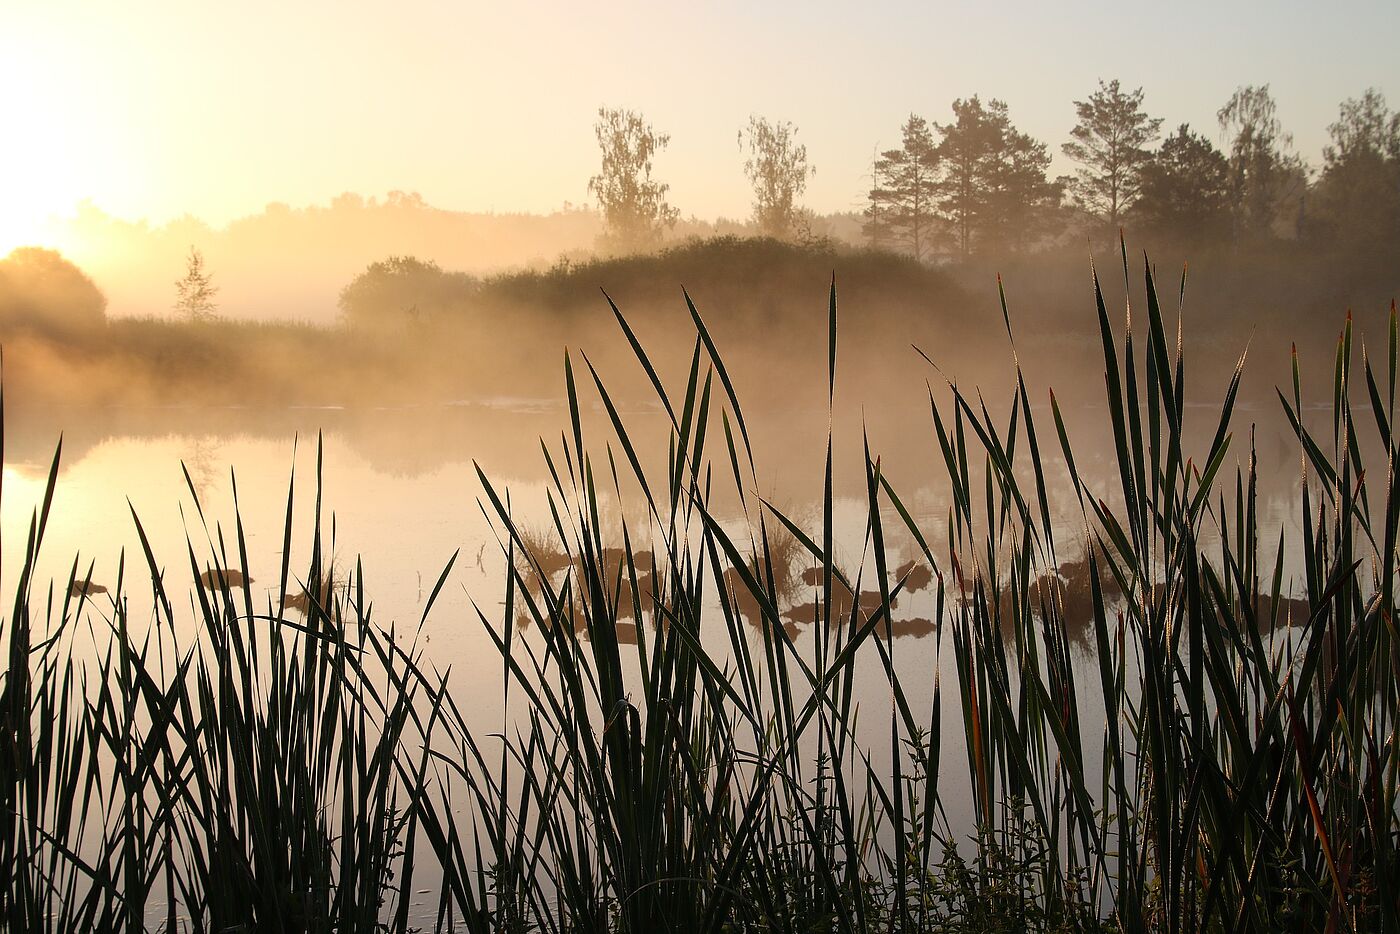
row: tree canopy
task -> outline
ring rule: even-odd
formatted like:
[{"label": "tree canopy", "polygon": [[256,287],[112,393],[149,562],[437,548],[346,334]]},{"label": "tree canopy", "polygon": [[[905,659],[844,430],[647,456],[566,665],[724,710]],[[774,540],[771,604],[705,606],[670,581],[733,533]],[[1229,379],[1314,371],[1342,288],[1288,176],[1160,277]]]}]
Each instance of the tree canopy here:
[{"label": "tree canopy", "polygon": [[1074,101],[1078,122],[1071,132],[1072,139],[1061,147],[1064,154],[1082,165],[1068,185],[1077,203],[1085,211],[1116,228],[1125,212],[1137,199],[1141,184],[1141,172],[1152,156],[1146,147],[1158,138],[1162,119],[1150,117],[1142,108],[1143,92],[1141,88],[1126,93],[1117,79],[1107,82],[1099,81],[1099,87],[1086,101]]},{"label": "tree canopy", "polygon": [[760,116],[751,116],[747,128],[739,130],[739,145],[748,151],[743,169],[754,191],[754,220],[762,234],[780,239],[789,238],[794,232],[798,215],[797,200],[805,189],[807,180],[814,170],[808,163],[806,146],[796,142],[797,128],[789,121],[774,122]]},{"label": "tree canopy", "polygon": [[1339,237],[1351,243],[1392,243],[1400,234],[1400,113],[1391,113],[1381,93],[1369,88],[1361,97],[1346,100],[1339,106],[1339,119],[1328,127],[1331,143],[1324,150],[1324,166],[1316,188],[1315,211],[1318,225],[1328,236]]},{"label": "tree canopy", "polygon": [[588,188],[598,199],[608,230],[607,237],[608,245],[622,251],[645,249],[657,243],[665,231],[674,225],[680,212],[666,202],[669,186],[652,178],[653,156],[669,144],[670,136],[657,133],[639,113],[629,110],[600,108],[594,128],[601,155],[600,172],[589,180]]},{"label": "tree canopy", "polygon": [[445,272],[432,260],[424,261],[411,256],[392,256],[384,260],[373,263],[342,290],[339,300],[343,321],[353,327],[401,327],[413,322],[432,319],[458,306],[479,289],[479,280],[464,273]]},{"label": "tree canopy", "polygon": [[1292,136],[1283,130],[1269,85],[1239,87],[1217,114],[1218,123],[1227,141],[1236,237],[1262,237],[1274,233],[1276,225],[1287,219],[1290,207],[1297,204],[1306,186],[1306,168],[1301,159],[1291,153]]},{"label": "tree canopy", "polygon": [[105,325],[106,298],[87,275],[55,251],[34,247],[23,247],[15,250],[0,262],[0,325],[71,334],[79,334]]},{"label": "tree canopy", "polygon": [[1050,160],[1047,146],[1012,126],[1006,104],[995,99],[984,105],[977,96],[952,102],[954,120],[931,127],[923,117],[911,114],[902,129],[902,147],[884,152],[874,163],[874,186],[870,191],[864,231],[874,244],[894,246],[920,260],[928,259],[940,248],[950,246],[963,256],[995,246],[1019,250],[1053,229],[1062,188],[1047,177]]},{"label": "tree canopy", "polygon": [[1225,156],[1205,137],[1192,132],[1187,124],[1183,124],[1163,141],[1159,149],[1141,169],[1139,196],[1131,213],[1150,231],[1187,243],[1211,242],[1226,236],[1230,231],[1232,196],[1230,168]]},{"label": "tree canopy", "polygon": [[937,127],[942,138],[936,150],[943,166],[941,209],[952,223],[957,250],[964,255],[994,246],[1019,249],[1052,230],[1063,187],[1047,178],[1050,159],[1047,146],[1012,126],[1007,105],[996,99],[984,105],[978,96],[953,101],[954,121]]},{"label": "tree canopy", "polygon": [[176,298],[174,309],[179,317],[187,321],[200,322],[212,320],[217,307],[214,298],[219,288],[213,285],[212,276],[205,267],[203,255],[192,245],[187,259],[185,276],[175,282]]},{"label": "tree canopy", "polygon": [[869,194],[870,207],[867,213],[867,232],[881,239],[888,245],[897,246],[918,260],[923,260],[935,247],[943,222],[938,215],[939,161],[934,141],[927,121],[912,113],[902,128],[902,144],[900,148],[885,151],[877,160],[874,167],[874,186]]}]

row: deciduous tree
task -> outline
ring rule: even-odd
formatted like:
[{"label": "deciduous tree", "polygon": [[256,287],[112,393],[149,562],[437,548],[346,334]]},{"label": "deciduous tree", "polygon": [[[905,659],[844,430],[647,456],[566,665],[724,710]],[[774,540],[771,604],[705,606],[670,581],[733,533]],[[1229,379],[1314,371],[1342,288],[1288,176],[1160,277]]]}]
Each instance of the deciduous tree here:
[{"label": "deciduous tree", "polygon": [[410,256],[392,256],[387,259],[373,263],[341,291],[339,302],[344,322],[352,327],[398,328],[413,322],[426,322],[441,318],[444,313],[459,310],[480,288],[479,280],[467,274],[446,272],[431,260],[426,261]]},{"label": "deciduous tree", "polygon": [[601,155],[601,171],[590,179],[587,189],[597,197],[607,225],[607,240],[612,247],[624,251],[644,249],[654,244],[678,219],[679,211],[667,203],[666,196],[669,186],[652,178],[654,155],[669,144],[669,135],[657,133],[640,114],[629,110],[600,108],[594,128]]},{"label": "deciduous tree", "polygon": [[99,334],[105,325],[106,299],[92,281],[78,268],[55,251],[36,247],[21,247],[0,261],[0,329],[23,327],[70,335]]},{"label": "deciduous tree", "polygon": [[1291,153],[1292,136],[1283,131],[1269,85],[1240,87],[1217,113],[1219,127],[1227,140],[1236,236],[1266,236],[1272,233],[1277,222],[1286,216],[1288,207],[1302,196],[1306,183],[1306,167],[1300,158]]},{"label": "deciduous tree", "polygon": [[814,170],[808,163],[806,146],[796,142],[797,129],[790,121],[772,122],[763,117],[751,116],[747,128],[739,131],[739,146],[748,152],[743,168],[754,190],[754,218],[762,234],[781,239],[790,238],[795,228],[798,209],[796,203]]},{"label": "deciduous tree", "polygon": [[1315,210],[1320,224],[1329,235],[1355,242],[1394,242],[1400,235],[1400,113],[1391,113],[1382,94],[1369,88],[1361,97],[1346,100],[1339,106],[1339,119],[1328,127],[1331,143],[1324,148],[1324,167],[1315,189]]},{"label": "deciduous tree", "polygon": [[218,291],[217,287],[212,284],[212,276],[205,268],[203,256],[195,247],[191,246],[185,276],[175,282],[177,296],[174,309],[179,316],[191,322],[200,322],[213,320],[217,307],[214,298]]}]

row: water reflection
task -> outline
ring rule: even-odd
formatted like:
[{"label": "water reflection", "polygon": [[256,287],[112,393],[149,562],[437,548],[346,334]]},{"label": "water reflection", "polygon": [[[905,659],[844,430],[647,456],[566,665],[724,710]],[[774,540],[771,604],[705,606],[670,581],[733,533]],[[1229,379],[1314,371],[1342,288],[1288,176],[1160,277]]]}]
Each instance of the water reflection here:
[{"label": "water reflection", "polygon": [[69,597],[74,598],[88,598],[109,593],[109,589],[104,585],[87,580],[74,580],[69,588]]},{"label": "water reflection", "polygon": [[[493,532],[481,516],[472,462],[511,491],[524,525],[548,522],[547,473],[534,437],[555,437],[567,416],[556,400],[513,406],[497,403],[336,410],[127,407],[98,412],[19,410],[6,426],[5,561],[15,567],[61,424],[65,426],[64,451],[46,549],[47,572],[66,583],[74,553],[96,561],[90,597],[116,581],[121,555],[142,555],[127,500],[139,514],[172,587],[217,583],[217,570],[242,573],[233,535],[231,469],[236,468],[249,554],[248,580],[230,577],[230,583],[277,602],[290,472],[296,466],[300,487],[290,565],[307,552],[316,472],[324,473],[325,523],[335,513],[346,552],[365,557],[366,590],[376,601],[381,621],[416,625],[438,571],[455,549],[475,558],[457,563],[441,595],[439,607],[475,620],[472,601],[497,601],[504,592],[503,564]],[[819,525],[811,504],[819,501],[827,414],[789,404],[750,412],[759,476],[778,478],[762,491],[766,499],[792,505],[787,514],[809,531]],[[928,416],[892,407],[872,410],[868,428],[873,449],[884,450],[888,474],[939,559],[949,552],[941,528],[952,504],[933,439],[909,428]],[[832,617],[868,619],[881,605],[870,556],[859,552],[868,516],[863,477],[840,446],[836,451],[834,519],[839,574],[833,580]],[[934,634],[957,600],[950,593],[942,622],[938,614],[939,573],[899,531],[900,517],[890,515],[886,524],[890,590],[903,583],[878,636],[919,640]],[[766,584],[771,569],[778,620],[793,638],[808,637],[820,617],[822,571],[790,536],[775,534],[769,523],[769,555],[747,575]],[[625,553],[616,516],[606,520],[614,534],[603,553],[606,599],[622,617],[655,626],[654,602],[665,597],[669,569],[636,543]],[[1095,649],[1087,561],[1078,556],[1033,582],[1031,615],[1042,619],[1041,600],[1059,607],[1071,642],[1087,652]],[[1258,504],[1263,521],[1281,526],[1295,542],[1298,479],[1285,462],[1288,429],[1275,417],[1254,434],[1278,468],[1261,472]],[[1101,410],[1066,411],[1067,429],[1093,493],[1113,506],[1116,475],[1107,467]],[[1084,527],[1080,504],[1047,448],[1047,493],[1051,515],[1061,531]],[[526,535],[536,562],[520,569],[536,594],[539,573],[558,587],[571,566],[567,555],[549,545],[553,526],[541,524],[551,535]],[[753,627],[761,624],[762,605],[737,569],[725,567],[720,583],[730,610]],[[331,599],[346,575],[337,572],[320,595],[292,573],[285,606],[300,614]],[[459,658],[477,656],[483,635],[470,625],[438,633],[433,647]],[[641,405],[627,412],[640,437],[664,438],[664,417]],[[721,522],[745,522],[739,503],[720,494],[712,505]],[[1099,585],[1110,609],[1126,598],[1101,565]],[[211,528],[195,526],[182,461]],[[1277,612],[1283,621],[1307,618],[1304,601],[1285,599]],[[1284,597],[1302,572],[1291,551],[1285,555]],[[584,408],[585,426],[608,432],[606,414]],[[199,554],[199,575],[182,559],[188,534]],[[585,606],[593,595],[577,591],[578,569],[572,569],[574,602]],[[316,464],[314,437],[324,431],[324,464]],[[624,487],[619,510],[641,512]],[[638,447],[645,468],[649,460],[664,444]],[[1003,621],[1011,609],[1005,597],[996,601]],[[636,595],[626,578],[636,571]],[[1255,618],[1274,619],[1272,607]],[[1209,436],[1214,424],[1196,426]]]},{"label": "water reflection", "polygon": [[[856,594],[847,582],[853,576],[837,568],[832,568],[830,604],[823,603],[826,569],[819,565],[798,568],[805,551],[791,535],[772,535],[766,563],[751,560],[744,570],[729,566],[720,573],[720,597],[730,613],[746,622],[757,636],[763,629],[770,565],[772,589],[783,630],[795,640],[808,628],[825,621],[832,626],[846,625],[853,617],[861,625],[879,616],[872,633],[879,639],[924,639],[939,632],[940,621],[929,616],[900,613],[902,603],[930,590],[938,578],[928,564],[910,558],[889,571],[888,605],[881,590],[865,588]],[[606,606],[595,608],[586,570],[541,532],[522,531],[525,547],[516,552],[516,570],[537,607],[544,605],[546,583],[579,637],[589,638],[589,621],[616,619],[615,636],[620,644],[635,645],[638,641],[637,619],[655,632],[659,620],[664,626],[668,569],[658,566],[651,551],[604,547],[600,572]],[[1014,640],[1018,620],[1055,621],[1071,644],[1087,656],[1098,652],[1094,627],[1095,587],[1111,621],[1129,597],[1097,545],[1092,564],[1085,545],[1081,557],[1063,560],[1055,570],[1039,574],[1028,582],[1024,604],[1013,581],[1005,580],[997,590],[998,631],[1004,640]],[[1312,612],[1307,601],[1281,594],[1276,602],[1270,594],[1258,594],[1249,610],[1260,632],[1303,625]],[[534,621],[528,605],[520,607],[515,618],[518,629],[529,629]],[[1149,588],[1146,598],[1158,605],[1169,597],[1159,583]],[[970,603],[971,593],[946,606],[944,623],[959,603]],[[1230,612],[1242,617],[1246,610],[1237,599]]]},{"label": "water reflection", "polygon": [[253,581],[253,578],[236,569],[215,567],[204,571],[198,575],[197,580],[200,587],[206,590],[218,592],[228,588],[241,588],[246,590]]}]

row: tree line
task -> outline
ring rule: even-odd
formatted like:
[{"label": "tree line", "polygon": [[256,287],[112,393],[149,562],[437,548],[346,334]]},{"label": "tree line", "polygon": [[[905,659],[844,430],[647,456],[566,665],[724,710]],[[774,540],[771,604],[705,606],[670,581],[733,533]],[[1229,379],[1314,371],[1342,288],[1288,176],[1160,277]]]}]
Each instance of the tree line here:
[{"label": "tree line", "polygon": [[[1342,102],[1317,171],[1295,152],[1268,85],[1239,87],[1215,114],[1220,145],[1185,122],[1164,135],[1163,120],[1145,110],[1143,91],[1100,80],[1096,89],[1074,105],[1077,121],[1060,151],[1076,165],[1072,175],[1050,177],[1051,147],[1016,128],[1006,102],[974,96],[952,102],[950,119],[942,124],[911,113],[900,129],[900,146],[875,154],[863,217],[863,232],[871,246],[902,252],[921,260],[1039,247],[1065,235],[1113,231],[1125,225],[1190,246],[1282,238],[1391,243],[1400,237],[1400,118],[1375,88]],[[670,140],[634,111],[602,108],[595,126],[602,166],[588,184],[607,223],[607,246],[620,251],[648,248],[674,226],[679,212],[667,202],[668,186],[654,177],[652,159]],[[738,135],[744,171],[753,189],[753,221],[762,234],[783,239],[802,236],[808,215],[799,202],[813,169],[793,124],[754,116]]]}]

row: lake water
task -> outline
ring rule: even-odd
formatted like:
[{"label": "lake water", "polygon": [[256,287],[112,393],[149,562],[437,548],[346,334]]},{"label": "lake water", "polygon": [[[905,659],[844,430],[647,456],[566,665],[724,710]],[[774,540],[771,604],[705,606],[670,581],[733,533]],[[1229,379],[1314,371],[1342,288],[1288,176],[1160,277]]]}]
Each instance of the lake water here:
[{"label": "lake water", "polygon": [[[0,577],[12,588],[57,439],[64,432],[64,449],[37,580],[66,582],[77,555],[81,579],[91,561],[93,582],[114,587],[122,554],[133,621],[150,617],[149,577],[132,513],[139,517],[177,603],[194,591],[189,545],[201,567],[238,566],[233,481],[247,543],[254,603],[276,602],[289,490],[295,472],[290,591],[306,572],[313,541],[319,438],[323,535],[341,578],[361,563],[374,619],[410,638],[417,633],[424,656],[473,687],[474,707],[489,721],[501,668],[476,612],[500,624],[506,563],[475,466],[504,494],[521,525],[539,531],[550,525],[546,494],[550,484],[541,438],[557,456],[570,419],[563,400],[496,400],[404,408],[262,409],[127,408],[98,412],[22,412],[9,420],[0,512]],[[837,563],[875,591],[873,557],[866,548],[867,513],[858,417],[864,415],[875,455],[947,571],[946,523],[951,500],[929,415],[885,407],[882,419],[862,412],[838,420],[834,521]],[[819,541],[826,412],[806,410],[751,425],[760,492]],[[1297,541],[1297,445],[1274,412],[1245,409],[1239,413],[1231,460],[1247,458],[1249,420],[1258,418],[1262,526]],[[1082,556],[1083,519],[1067,478],[1048,413],[1036,413],[1061,561]],[[585,408],[584,431],[602,489],[609,440],[622,476],[623,500],[602,522],[619,545],[622,512],[634,539],[647,534],[646,511],[601,408]],[[1111,503],[1117,483],[1102,411],[1087,408],[1068,415],[1077,466]],[[936,648],[927,625],[935,615],[931,588],[903,596],[892,617],[907,622],[897,656],[913,670],[929,670]],[[664,476],[668,422],[656,406],[638,405],[622,412],[651,477]],[[881,504],[889,568],[920,556],[896,511]],[[709,505],[738,541],[746,537],[744,514],[736,496],[718,494]],[[717,479],[731,477],[718,427],[709,441]],[[419,630],[427,598],[454,552],[458,556],[432,611]],[[1202,410],[1192,436],[1209,440],[1215,413]],[[811,602],[813,587],[799,585],[786,597],[789,604]],[[203,518],[186,481],[187,469]]]},{"label": "lake water", "polygon": [[[548,477],[539,438],[556,450],[570,420],[562,400],[501,400],[395,409],[259,410],[117,409],[102,413],[24,412],[10,425],[0,512],[0,572],[7,593],[23,558],[27,525],[43,491],[52,445],[65,428],[64,452],[37,580],[41,591],[52,579],[60,596],[77,555],[81,578],[92,562],[92,581],[114,588],[123,554],[131,618],[137,626],[152,615],[148,573],[132,512],[144,527],[179,615],[194,627],[192,545],[199,567],[238,566],[233,482],[246,538],[254,603],[276,602],[289,488],[294,472],[291,575],[305,574],[313,539],[320,437],[322,530],[340,576],[361,562],[373,619],[419,649],[428,666],[451,672],[450,685],[471,726],[483,736],[502,727],[501,661],[477,614],[498,627],[520,623],[504,619],[505,561],[474,464],[479,464],[524,526],[540,530],[548,524]],[[819,540],[825,413],[754,425],[760,490]],[[910,424],[898,411],[875,423],[872,445],[941,562],[948,555],[944,532],[950,499],[929,418]],[[893,660],[917,717],[926,718],[936,677],[954,691],[951,644],[939,642],[933,588],[902,595],[894,613]],[[862,574],[862,589],[878,589],[869,548],[858,429],[847,421],[840,451],[834,517],[837,559],[848,575]],[[1270,460],[1262,502],[1264,525],[1297,540],[1293,442],[1273,417],[1255,442]],[[954,817],[972,814],[960,710],[951,696],[943,704],[943,804]],[[1061,560],[1079,557],[1083,522],[1067,481],[1047,413],[1039,429],[1051,479],[1051,506],[1063,534]],[[874,736],[887,735],[890,687],[877,652],[867,648],[857,658],[855,700]],[[1113,500],[1110,449],[1099,428],[1104,412],[1086,408],[1073,417],[1088,443],[1076,444],[1076,461]],[[623,412],[650,469],[664,463],[667,423],[657,407],[638,405]],[[1104,715],[1095,677],[1086,669],[1080,684],[1085,747],[1095,768]],[[631,533],[645,544],[645,510],[625,476],[622,499],[604,519],[605,537],[618,531],[624,513]],[[918,555],[893,508],[881,507],[890,568]],[[600,409],[589,407],[585,420],[596,471],[601,471],[610,430]],[[727,531],[740,540],[747,522],[735,496],[720,496],[712,503]],[[720,659],[730,650],[717,607],[706,647]],[[792,625],[797,650],[812,659],[816,637],[813,625]],[[455,553],[453,569],[425,622],[424,609],[440,573]],[[802,584],[784,596],[784,610],[814,599],[814,587]],[[104,614],[100,597],[87,612],[101,640]],[[429,893],[419,895],[418,913],[430,912],[437,898],[428,875]],[[1074,650],[1080,664],[1093,665],[1088,640]],[[723,449],[711,449],[717,475],[728,467]],[[890,759],[878,738],[872,745],[875,766]],[[1204,412],[1197,433],[1209,437],[1215,417]],[[628,470],[614,442],[620,473]],[[525,625],[523,639],[542,638]]]}]

